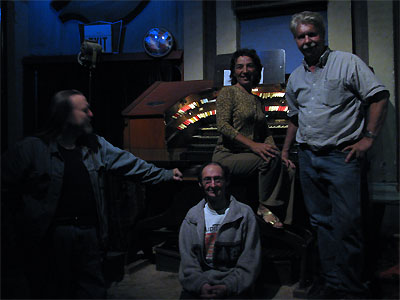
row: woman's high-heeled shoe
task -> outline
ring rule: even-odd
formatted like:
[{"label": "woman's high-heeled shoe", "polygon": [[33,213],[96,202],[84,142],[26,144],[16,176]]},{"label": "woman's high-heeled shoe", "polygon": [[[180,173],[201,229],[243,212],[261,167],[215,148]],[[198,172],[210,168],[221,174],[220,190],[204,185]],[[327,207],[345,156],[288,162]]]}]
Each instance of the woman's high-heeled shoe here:
[{"label": "woman's high-heeled shoe", "polygon": [[279,218],[274,215],[268,208],[260,204],[257,210],[257,215],[263,218],[263,219],[266,223],[271,224],[273,228],[277,228],[278,229],[283,228],[283,224],[279,219]]}]

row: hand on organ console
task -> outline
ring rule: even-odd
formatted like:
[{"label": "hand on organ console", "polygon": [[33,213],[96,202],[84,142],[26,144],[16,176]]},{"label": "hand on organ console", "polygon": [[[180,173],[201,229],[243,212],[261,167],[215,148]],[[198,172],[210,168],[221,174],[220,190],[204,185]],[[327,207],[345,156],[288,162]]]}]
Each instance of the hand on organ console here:
[{"label": "hand on organ console", "polygon": [[183,175],[178,168],[174,168],[176,169],[173,169],[173,180],[178,181],[183,181]]}]

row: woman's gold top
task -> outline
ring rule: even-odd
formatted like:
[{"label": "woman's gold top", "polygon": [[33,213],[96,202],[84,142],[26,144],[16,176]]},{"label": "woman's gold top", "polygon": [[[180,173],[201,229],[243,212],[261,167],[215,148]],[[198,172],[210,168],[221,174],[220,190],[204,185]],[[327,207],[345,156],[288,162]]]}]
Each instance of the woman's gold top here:
[{"label": "woman's gold top", "polygon": [[239,133],[248,138],[256,142],[263,142],[268,144],[275,145],[270,131],[267,124],[266,116],[263,110],[263,99],[254,95],[248,93],[235,86],[223,87],[217,98],[216,105],[216,117],[218,130],[220,134],[215,151],[227,151],[235,153],[246,152],[251,151],[247,147],[235,140],[235,138]]}]

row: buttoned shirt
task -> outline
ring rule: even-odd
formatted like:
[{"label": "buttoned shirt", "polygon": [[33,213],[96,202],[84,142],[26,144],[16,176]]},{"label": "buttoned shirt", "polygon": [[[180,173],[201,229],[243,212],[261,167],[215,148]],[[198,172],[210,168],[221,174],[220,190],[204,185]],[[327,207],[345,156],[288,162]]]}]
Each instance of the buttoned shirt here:
[{"label": "buttoned shirt", "polygon": [[379,81],[370,69],[360,58],[353,54],[339,51],[332,51],[327,47],[313,73],[305,61],[289,76],[286,92],[286,98],[289,108],[289,118],[298,114],[298,128],[295,139],[299,143],[304,143],[316,149],[337,146],[341,144],[357,140],[361,137],[365,121],[365,106],[370,98],[380,91],[386,90],[385,86]]}]

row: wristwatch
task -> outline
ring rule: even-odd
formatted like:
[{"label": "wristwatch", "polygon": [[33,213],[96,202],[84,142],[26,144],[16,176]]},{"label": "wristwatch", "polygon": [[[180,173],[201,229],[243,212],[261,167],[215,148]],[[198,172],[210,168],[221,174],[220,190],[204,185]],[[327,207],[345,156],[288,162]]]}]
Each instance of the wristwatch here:
[{"label": "wristwatch", "polygon": [[363,135],[365,137],[374,139],[378,136],[370,131],[365,131]]}]

